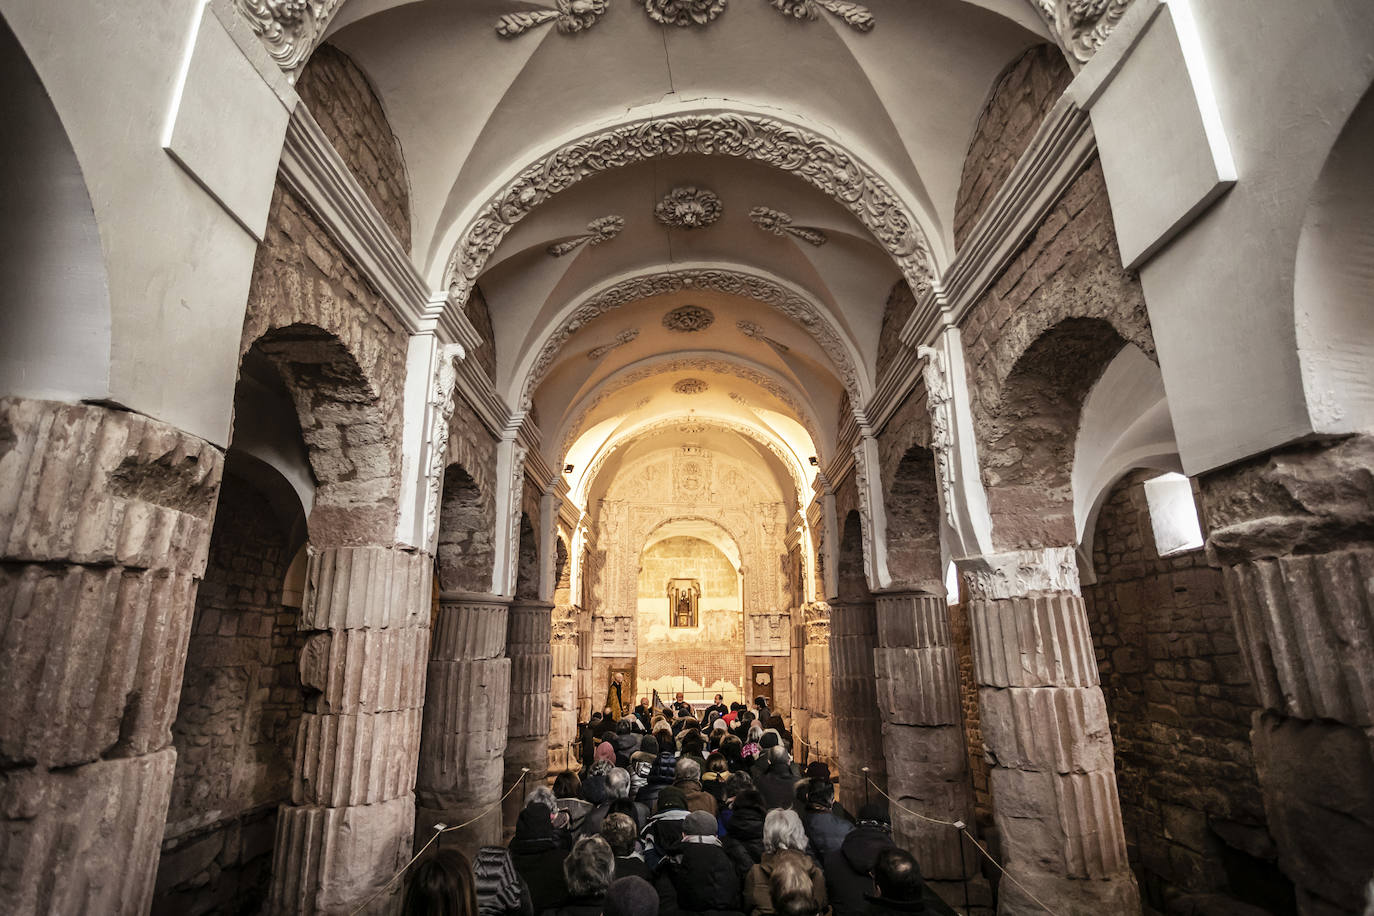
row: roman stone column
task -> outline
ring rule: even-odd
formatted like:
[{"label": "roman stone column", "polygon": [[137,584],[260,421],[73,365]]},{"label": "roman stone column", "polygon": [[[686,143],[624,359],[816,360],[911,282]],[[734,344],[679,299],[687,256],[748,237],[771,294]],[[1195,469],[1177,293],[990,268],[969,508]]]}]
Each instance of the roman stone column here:
[{"label": "roman stone column", "polygon": [[482,813],[496,803],[502,794],[503,756],[506,747],[511,663],[505,656],[509,597],[455,591],[442,593],[431,645],[417,784],[417,840],[427,839],[433,825],[440,822],[453,826],[478,818],[473,824],[450,835],[456,845],[468,853],[483,845],[500,843],[502,834],[500,809]]},{"label": "roman stone column", "polygon": [[802,677],[807,716],[805,737],[810,747],[808,762],[819,759],[833,762],[835,757],[834,724],[832,714],[830,636],[830,606],[824,602],[813,602],[803,606]]},{"label": "roman stone column", "polygon": [[504,755],[504,788],[509,789],[517,783],[526,769],[524,788],[511,793],[504,805],[506,834],[513,835],[516,819],[523,805],[525,792],[546,780],[549,760],[548,744],[551,714],[551,685],[552,681],[551,628],[552,603],[518,598],[510,605],[507,628],[507,655],[510,660],[510,687],[506,747]]},{"label": "roman stone column", "polygon": [[578,608],[570,605],[557,605],[552,614],[550,655],[551,661],[549,767],[554,770],[577,769],[575,751],[578,721],[578,670],[579,648],[577,624]]},{"label": "roman stone column", "polygon": [[[973,823],[972,791],[963,731],[957,663],[950,630],[948,609],[945,598],[918,591],[877,594],[877,647],[874,651],[878,705],[882,713],[882,729],[889,793],[902,806],[943,821]],[[923,821],[894,807],[892,813],[894,831],[900,843],[916,856],[924,876],[932,880],[958,881],[972,874],[977,863],[967,854],[961,863],[959,844],[962,840],[956,829]]]},{"label": "roman stone column", "polygon": [[1374,596],[1374,437],[1354,437],[1336,442],[1287,448],[1202,477],[1209,555],[1223,570],[1238,641],[1260,704],[1252,729],[1255,763],[1281,867],[1296,885],[1300,913],[1309,916],[1356,912],[1363,906],[1363,889],[1374,870]]},{"label": "roman stone column", "polygon": [[886,764],[883,753],[881,716],[877,704],[874,664],[874,651],[877,639],[875,602],[871,599],[866,601],[832,601],[830,605],[830,689],[833,706],[834,739],[838,749],[840,793],[844,806],[852,813],[864,802],[866,782],[863,768],[868,767],[868,775],[879,787],[885,787]]},{"label": "roman stone column", "polygon": [[219,451],[200,439],[135,413],[98,407],[5,397],[0,400],[0,698],[0,896],[8,912],[142,914],[150,905],[175,762],[170,729],[176,713],[196,591],[203,574],[223,459]]},{"label": "roman stone column", "polygon": [[[1115,776],[1113,744],[1082,598],[1077,593],[1072,547],[980,558],[972,575],[967,573],[976,681],[980,689],[982,731],[989,760],[995,819],[1000,832],[1005,869],[1028,891],[1063,916],[1140,913],[1139,895],[1128,863]],[[1012,880],[1001,881],[999,913],[1008,916],[1044,913]]]},{"label": "roman stone column", "polygon": [[423,671],[429,644],[431,561],[425,554],[390,546],[311,548],[299,628],[310,633],[300,658],[301,683],[306,692],[306,708],[298,728],[291,804],[281,807],[278,819],[270,909],[276,913],[338,913],[350,911],[386,883],[410,856],[415,814],[413,794],[425,685]]}]

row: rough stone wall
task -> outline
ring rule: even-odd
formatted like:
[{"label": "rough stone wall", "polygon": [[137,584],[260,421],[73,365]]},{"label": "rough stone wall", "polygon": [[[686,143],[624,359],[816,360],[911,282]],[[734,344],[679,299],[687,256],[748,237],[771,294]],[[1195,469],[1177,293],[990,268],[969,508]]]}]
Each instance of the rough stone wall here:
[{"label": "rough stone wall", "polygon": [[474,359],[487,375],[489,379],[496,380],[496,356],[494,332],[488,305],[480,288],[475,286],[465,306],[465,313],[482,340],[481,344],[469,358]]},{"label": "rough stone wall", "polygon": [[967,605],[961,602],[951,604],[949,608],[952,639],[958,664],[960,697],[966,746],[974,795],[975,816],[980,827],[991,827],[993,814],[988,764],[985,753],[981,724],[981,714],[978,687],[975,676],[972,649],[972,634]]},{"label": "rough stone wall", "polygon": [[1059,49],[1051,45],[1038,45],[1030,49],[1005,69],[999,77],[978,120],[965,162],[955,212],[954,232],[956,247],[961,247],[969,232],[1007,178],[1046,116],[1073,77]]},{"label": "rough stone wall", "polygon": [[446,470],[440,507],[439,530],[436,552],[440,585],[444,591],[457,590],[480,593],[491,592],[494,551],[493,533],[495,513],[492,499],[460,465],[452,465]]},{"label": "rough stone wall", "polygon": [[279,183],[273,195],[265,240],[257,252],[241,342],[241,354],[255,344],[273,361],[293,395],[318,486],[311,521],[312,543],[318,546],[376,543],[377,532],[393,529],[400,479],[400,450],[407,336],[383,301],[299,201]]},{"label": "rough stone wall", "polygon": [[907,318],[915,305],[915,297],[904,279],[898,281],[891,289],[886,303],[881,325],[875,371],[875,379],[881,380],[903,346],[900,335]]},{"label": "rough stone wall", "polygon": [[178,713],[172,731],[177,757],[153,912],[196,914],[217,911],[257,910],[267,897],[277,804],[289,799],[294,738],[303,706],[297,663],[305,636],[297,630],[297,611],[281,606],[281,586],[290,559],[287,541],[267,501],[253,487],[226,473],[211,540],[206,575],[198,594]]},{"label": "rough stone wall", "polygon": [[325,134],[363,187],[369,198],[407,251],[411,244],[409,182],[399,141],[392,131],[381,103],[365,76],[352,60],[331,44],[323,44],[313,52],[296,85],[296,89]]},{"label": "rough stone wall", "polygon": [[1256,702],[1238,645],[1220,571],[1211,567],[1202,548],[1163,558],[1156,551],[1143,483],[1158,473],[1144,469],[1127,474],[1111,491],[1097,522],[1093,553],[1098,582],[1082,588],[1116,749],[1117,780],[1130,857],[1146,901],[1159,910],[1174,912],[1180,895],[1228,894],[1279,913],[1292,908],[1292,891],[1277,872],[1248,735]]},{"label": "rough stone wall", "polygon": [[966,350],[974,425],[998,548],[1064,546],[1074,540],[1069,476],[1078,417],[1084,397],[1124,341],[1134,343],[1153,358],[1154,347],[1139,278],[1122,270],[1100,165],[1095,159],[1079,176],[1004,273],[967,314],[961,326]]}]

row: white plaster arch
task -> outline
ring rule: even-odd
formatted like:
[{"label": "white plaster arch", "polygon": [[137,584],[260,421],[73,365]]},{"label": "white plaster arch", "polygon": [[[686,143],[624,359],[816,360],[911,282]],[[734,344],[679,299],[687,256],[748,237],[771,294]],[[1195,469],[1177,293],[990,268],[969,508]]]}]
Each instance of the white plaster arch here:
[{"label": "white plaster arch", "polygon": [[[697,516],[680,516],[661,521],[658,525],[649,531],[640,550],[641,557],[656,544],[671,537],[692,537],[710,544],[722,553],[733,565],[737,573],[741,573],[744,566],[743,550],[735,534],[731,532],[718,520]],[[703,533],[702,527],[708,530]]]},{"label": "white plaster arch", "polygon": [[546,143],[524,160],[516,162],[437,236],[431,255],[432,270],[439,267],[438,252],[451,251],[433,280],[449,290],[449,307],[462,307],[492,253],[512,227],[555,194],[592,175],[634,163],[689,154],[752,159],[798,176],[848,208],[870,231],[918,293],[928,288],[937,266],[946,260],[944,249],[931,248],[938,222],[908,186],[866,164],[877,157],[841,143],[831,132],[800,117],[733,100],[704,98],[685,102],[661,102],[629,110],[621,116],[588,129],[580,127]]},{"label": "white plaster arch", "polygon": [[689,422],[731,431],[747,437],[765,447],[781,462],[791,478],[796,491],[799,507],[805,505],[805,495],[808,491],[809,481],[806,466],[785,440],[771,435],[762,428],[739,422],[732,419],[707,415],[682,413],[648,420],[625,430],[607,441],[587,465],[587,469],[572,487],[572,498],[575,504],[584,505],[607,460],[619,449],[637,439],[661,429]]},{"label": "white plaster arch", "polygon": [[816,448],[821,446],[818,435],[818,412],[808,395],[764,365],[739,355],[721,351],[684,350],[664,353],[631,363],[610,374],[573,405],[551,439],[561,443],[558,457],[561,464],[581,433],[590,414],[608,397],[629,386],[646,379],[679,371],[707,372],[732,375],[764,390],[796,413],[796,420],[807,432]]},{"label": "white plaster arch", "polygon": [[835,365],[836,372],[855,406],[864,404],[873,391],[873,380],[860,368],[864,364],[854,340],[843,331],[828,308],[808,291],[770,272],[739,264],[692,262],[666,269],[659,267],[625,273],[609,279],[572,299],[558,314],[539,346],[530,348],[522,355],[508,396],[518,409],[527,412],[537,389],[551,369],[563,345],[582,327],[607,312],[644,298],[692,289],[707,290],[742,296],[768,305],[807,331]]}]

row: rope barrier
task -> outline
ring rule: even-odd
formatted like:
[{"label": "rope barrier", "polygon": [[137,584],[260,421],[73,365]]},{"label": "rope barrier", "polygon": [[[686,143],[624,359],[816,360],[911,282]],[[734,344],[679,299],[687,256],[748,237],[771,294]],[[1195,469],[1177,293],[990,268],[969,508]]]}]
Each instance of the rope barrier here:
[{"label": "rope barrier", "polygon": [[1008,880],[1036,904],[1052,916],[1057,916],[1056,912],[1033,894],[999,863],[972,835],[963,821],[948,821],[924,815],[905,806],[894,799],[870,779],[866,777],[869,784],[893,806],[922,820],[954,828],[972,843],[977,850]]},{"label": "rope barrier", "polygon": [[380,888],[355,909],[350,912],[350,916],[356,916],[363,911],[375,900],[386,892],[444,833],[460,830],[480,820],[499,807],[514,791],[522,786],[529,768],[522,768],[521,778],[514,783],[499,799],[469,820],[454,826],[434,824],[434,833],[419,851]]}]

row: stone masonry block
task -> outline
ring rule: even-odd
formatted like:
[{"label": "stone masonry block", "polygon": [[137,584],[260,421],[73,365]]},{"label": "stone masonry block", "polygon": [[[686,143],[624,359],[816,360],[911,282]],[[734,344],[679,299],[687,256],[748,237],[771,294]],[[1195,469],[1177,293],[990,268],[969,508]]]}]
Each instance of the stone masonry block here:
[{"label": "stone masonry block", "polygon": [[331,807],[373,804],[409,795],[413,787],[420,741],[421,710],[417,709],[356,715],[331,715],[303,714],[299,725],[296,746],[296,774],[292,788],[292,801],[298,805],[325,805]]},{"label": "stone masonry block", "polygon": [[337,547],[312,552],[308,563],[306,598],[301,610],[300,628],[304,630],[408,628],[426,627],[430,614],[430,591],[432,580],[430,558],[424,553],[384,547]]},{"label": "stone masonry block", "polygon": [[876,607],[878,646],[882,648],[923,648],[951,645],[951,638],[947,603],[943,597],[916,593],[877,596]]},{"label": "stone masonry block", "polygon": [[315,712],[333,714],[355,714],[417,709],[423,705],[425,686],[424,679],[430,634],[428,629],[408,627],[381,629],[324,631],[311,636],[301,651],[299,665],[302,686],[321,692],[315,700]]},{"label": "stone masonry block", "polygon": [[874,650],[877,700],[886,722],[927,726],[957,724],[963,720],[958,689],[958,664],[951,646],[934,648],[881,648]]},{"label": "stone masonry block", "polygon": [[1068,594],[1054,594],[1048,596],[969,601],[977,682],[984,687],[1089,687],[1098,684],[1098,672],[1082,597]]},{"label": "stone masonry block", "polygon": [[1113,748],[1109,723],[1102,691],[1094,688],[1032,688],[984,689],[980,690],[982,731],[988,748],[1002,767],[1061,773],[1113,772]]},{"label": "stone masonry block", "polygon": [[444,596],[441,601],[431,640],[431,657],[436,660],[457,661],[469,659],[493,659],[502,657],[505,653],[508,615],[508,601],[492,596],[481,596],[470,599],[460,599]]}]

